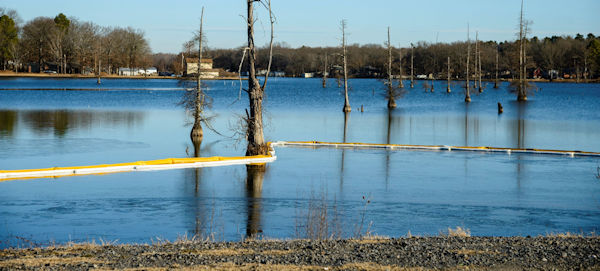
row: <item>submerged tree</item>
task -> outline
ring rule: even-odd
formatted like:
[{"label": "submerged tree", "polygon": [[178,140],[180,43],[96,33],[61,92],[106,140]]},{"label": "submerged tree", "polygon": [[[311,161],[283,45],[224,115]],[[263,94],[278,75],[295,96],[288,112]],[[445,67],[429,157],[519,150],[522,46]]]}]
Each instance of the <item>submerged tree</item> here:
[{"label": "submerged tree", "polygon": [[524,1],[522,0],[521,3],[521,9],[519,23],[519,78],[517,83],[513,81],[511,85],[513,91],[517,92],[517,101],[527,101],[527,89],[530,87],[527,81],[526,76],[526,54],[525,49],[527,26],[523,19],[523,5]]},{"label": "submerged tree", "polygon": [[478,60],[476,64],[478,77],[477,79],[478,81],[479,93],[482,93],[484,88],[483,89],[482,82],[482,75],[481,56],[481,48],[479,48],[477,52],[477,58]]},{"label": "submerged tree", "polygon": [[388,51],[388,55],[387,80],[385,84],[386,90],[386,97],[388,101],[387,106],[390,109],[396,108],[396,101],[395,101],[397,97],[401,96],[402,92],[401,89],[403,88],[401,76],[400,74],[400,81],[398,87],[395,87],[393,83],[392,66],[392,50],[390,34],[390,27],[388,27],[388,40],[386,44]]},{"label": "submerged tree", "polygon": [[411,69],[410,86],[412,88],[414,88],[414,46],[411,42]]},{"label": "submerged tree", "polygon": [[203,138],[202,122],[203,120],[203,109],[206,103],[206,96],[202,90],[201,71],[201,67],[203,52],[203,21],[204,7],[202,7],[199,30],[197,38],[198,42],[198,62],[196,78],[196,86],[194,114],[194,123],[190,135],[192,142],[199,145]]},{"label": "submerged tree", "polygon": [[474,79],[474,88],[477,89],[479,88],[480,90],[480,86],[478,86],[478,83],[480,83],[478,79],[479,75],[478,56],[479,58],[479,48],[478,31],[476,31],[475,51],[474,52],[474,69],[475,67],[474,74],[475,78]]},{"label": "submerged tree", "polygon": [[322,83],[323,88],[325,88],[327,87],[327,83],[328,67],[328,57],[326,53],[325,57],[324,68],[323,70]]},{"label": "submerged tree", "polygon": [[390,27],[388,27],[388,39],[387,43],[388,51],[388,79],[386,85],[387,91],[387,95],[388,102],[387,107],[391,109],[396,107],[395,97],[394,92],[394,88],[392,78],[392,51],[390,35]]},{"label": "submerged tree", "polygon": [[183,98],[182,103],[191,114],[193,118],[193,125],[190,133],[190,137],[195,149],[199,149],[203,139],[203,124],[204,124],[217,133],[209,124],[210,117],[206,114],[205,110],[210,107],[212,101],[205,91],[206,87],[202,80],[201,65],[205,40],[203,30],[203,21],[204,7],[202,7],[199,28],[199,30],[192,40],[185,43],[187,44],[198,45],[197,50],[198,59],[195,74],[192,69],[187,77],[182,77],[180,84],[183,84],[186,91]]},{"label": "submerged tree", "polygon": [[340,24],[340,26],[342,33],[342,54],[343,62],[344,84],[344,88],[345,100],[343,110],[343,112],[350,112],[351,108],[349,103],[348,88],[348,81],[347,60],[346,39],[345,31],[346,27],[346,21],[342,20]]},{"label": "submerged tree", "polygon": [[470,37],[469,28],[468,26],[467,35],[467,51],[466,70],[466,75],[465,94],[465,102],[469,103],[471,102],[470,91],[469,77],[470,77],[469,71],[470,59]]},{"label": "submerged tree", "polygon": [[[260,155],[264,155],[268,154],[268,147],[264,140],[262,109],[262,103],[270,71],[272,61],[273,41],[274,17],[271,10],[271,0],[247,0],[247,24],[248,46],[246,49],[248,52],[247,58],[248,62],[248,72],[249,76],[247,93],[249,98],[249,112],[246,111],[247,136],[248,144],[246,154],[247,156]],[[263,84],[261,86],[256,73],[256,61],[257,57],[254,38],[254,2],[260,2],[268,8],[271,26],[271,31],[269,55],[269,63]]]},{"label": "submerged tree", "polygon": [[447,93],[451,93],[450,82],[451,84],[450,73],[450,56],[448,56],[447,65]]}]

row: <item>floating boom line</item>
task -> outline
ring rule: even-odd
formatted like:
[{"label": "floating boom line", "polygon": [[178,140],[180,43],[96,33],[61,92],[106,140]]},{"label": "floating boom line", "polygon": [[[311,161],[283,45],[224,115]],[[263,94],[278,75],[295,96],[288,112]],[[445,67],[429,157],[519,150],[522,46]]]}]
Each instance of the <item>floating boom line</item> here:
[{"label": "floating boom line", "polygon": [[117,173],[139,171],[150,171],[193,168],[254,164],[262,164],[274,162],[276,158],[274,147],[294,147],[327,148],[368,149],[383,149],[391,151],[404,151],[408,150],[419,151],[463,151],[497,153],[507,153],[551,155],[561,155],[571,157],[600,157],[600,152],[536,149],[530,148],[524,149],[481,146],[459,146],[437,145],[413,145],[391,144],[326,142],[314,141],[279,141],[268,143],[269,149],[269,155],[234,157],[223,157],[219,156],[194,158],[174,158],[126,163],[71,167],[58,167],[39,169],[15,170],[0,170],[0,182],[5,181],[23,179],[49,178],[84,175]]}]

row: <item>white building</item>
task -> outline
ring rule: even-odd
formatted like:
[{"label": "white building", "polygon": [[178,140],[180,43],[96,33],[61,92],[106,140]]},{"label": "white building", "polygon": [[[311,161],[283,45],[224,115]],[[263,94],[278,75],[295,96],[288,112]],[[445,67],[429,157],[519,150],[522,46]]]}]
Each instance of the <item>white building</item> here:
[{"label": "white building", "polygon": [[119,68],[118,70],[118,74],[122,76],[145,76],[143,75],[150,76],[157,75],[158,73],[157,68],[153,67],[148,67],[150,68]]}]

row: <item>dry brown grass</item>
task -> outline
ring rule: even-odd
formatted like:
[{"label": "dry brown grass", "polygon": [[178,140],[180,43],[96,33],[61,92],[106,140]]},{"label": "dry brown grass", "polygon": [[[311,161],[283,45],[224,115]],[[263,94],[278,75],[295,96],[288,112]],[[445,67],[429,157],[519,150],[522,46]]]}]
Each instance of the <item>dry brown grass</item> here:
[{"label": "dry brown grass", "polygon": [[95,258],[83,257],[69,257],[65,258],[61,257],[44,257],[36,258],[29,256],[19,258],[7,260],[0,262],[0,267],[7,267],[20,266],[31,267],[63,265],[70,265],[83,263],[90,264],[106,264],[106,262],[99,260]]},{"label": "dry brown grass", "polygon": [[550,233],[546,234],[547,237],[551,237],[566,238],[582,238],[585,236],[582,234],[573,233],[569,232],[565,232],[567,233]]},{"label": "dry brown grass", "polygon": [[470,237],[471,235],[470,230],[465,228],[460,227],[456,227],[456,229],[448,228],[448,231],[446,235],[450,237]]},{"label": "dry brown grass", "polygon": [[353,241],[362,244],[372,244],[385,243],[390,241],[390,239],[388,236],[384,236],[376,235],[368,234],[370,235],[366,235],[358,239],[350,239]]}]

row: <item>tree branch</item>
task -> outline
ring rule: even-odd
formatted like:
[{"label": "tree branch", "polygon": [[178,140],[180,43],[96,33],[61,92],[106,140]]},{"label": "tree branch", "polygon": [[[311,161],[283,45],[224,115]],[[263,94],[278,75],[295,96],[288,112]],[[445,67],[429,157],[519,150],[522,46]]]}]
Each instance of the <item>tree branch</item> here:
[{"label": "tree branch", "polygon": [[273,49],[274,32],[274,28],[275,18],[272,12],[271,5],[271,0],[267,0],[267,2],[269,13],[271,29],[270,43],[269,54],[269,61],[267,69],[267,73],[265,75],[265,80],[263,83],[262,87],[263,91],[264,91],[267,85],[268,78],[271,70],[272,61]]}]

